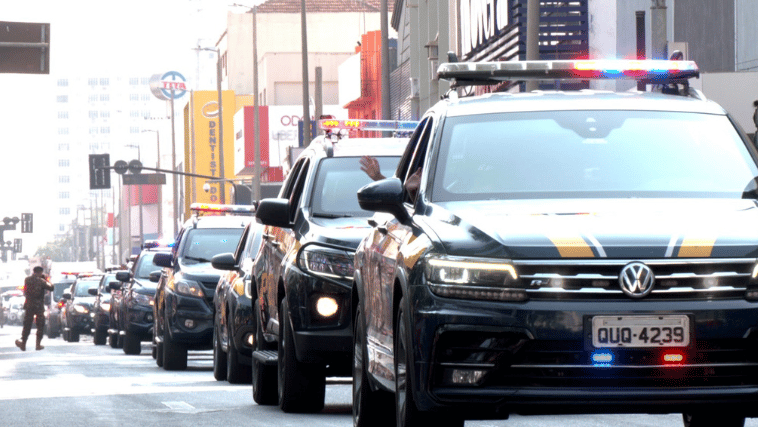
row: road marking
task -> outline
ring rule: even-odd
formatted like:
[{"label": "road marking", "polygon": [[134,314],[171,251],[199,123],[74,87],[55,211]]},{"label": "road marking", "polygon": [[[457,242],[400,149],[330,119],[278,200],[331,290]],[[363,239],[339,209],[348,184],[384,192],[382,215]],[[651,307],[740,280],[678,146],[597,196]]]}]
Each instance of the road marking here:
[{"label": "road marking", "polygon": [[160,402],[164,405],[173,410],[178,411],[194,411],[195,407],[185,402],[181,401],[168,401],[166,402]]}]

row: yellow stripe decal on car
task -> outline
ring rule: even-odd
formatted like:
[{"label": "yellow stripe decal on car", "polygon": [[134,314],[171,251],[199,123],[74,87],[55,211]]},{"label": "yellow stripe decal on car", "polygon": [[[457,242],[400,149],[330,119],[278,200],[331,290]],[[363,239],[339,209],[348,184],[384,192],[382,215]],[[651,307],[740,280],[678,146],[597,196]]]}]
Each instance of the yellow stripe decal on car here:
[{"label": "yellow stripe decal on car", "polygon": [[561,257],[570,258],[591,258],[595,256],[591,248],[581,236],[563,237],[552,237],[548,236],[558,250]]},{"label": "yellow stripe decal on car", "polygon": [[683,238],[678,254],[678,257],[710,257],[716,238]]}]

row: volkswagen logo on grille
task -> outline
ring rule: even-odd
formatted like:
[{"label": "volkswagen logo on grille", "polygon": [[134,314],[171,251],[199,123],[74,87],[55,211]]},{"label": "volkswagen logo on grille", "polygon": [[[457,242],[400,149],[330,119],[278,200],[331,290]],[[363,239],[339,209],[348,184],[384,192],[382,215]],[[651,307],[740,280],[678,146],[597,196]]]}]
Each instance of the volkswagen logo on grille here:
[{"label": "volkswagen logo on grille", "polygon": [[624,267],[621,272],[619,278],[619,285],[624,293],[633,298],[642,298],[649,294],[652,290],[655,279],[653,272],[647,265],[639,262],[632,262]]}]

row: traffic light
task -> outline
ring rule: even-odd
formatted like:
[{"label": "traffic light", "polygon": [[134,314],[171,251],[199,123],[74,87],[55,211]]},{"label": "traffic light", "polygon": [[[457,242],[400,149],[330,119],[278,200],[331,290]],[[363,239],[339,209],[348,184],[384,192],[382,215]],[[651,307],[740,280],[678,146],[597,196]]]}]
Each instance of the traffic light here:
[{"label": "traffic light", "polygon": [[21,233],[33,233],[33,214],[31,213],[22,213],[21,220]]},{"label": "traffic light", "polygon": [[110,177],[110,165],[109,154],[89,154],[89,167],[90,189],[107,189],[111,188]]},{"label": "traffic light", "polygon": [[13,244],[13,251],[17,253],[23,252],[22,251],[22,239],[19,238],[15,238]]}]

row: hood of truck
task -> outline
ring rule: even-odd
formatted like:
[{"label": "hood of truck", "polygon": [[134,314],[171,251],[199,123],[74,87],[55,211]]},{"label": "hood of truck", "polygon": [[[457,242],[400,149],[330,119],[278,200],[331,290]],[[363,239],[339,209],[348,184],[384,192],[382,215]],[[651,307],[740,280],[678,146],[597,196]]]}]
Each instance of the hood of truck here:
[{"label": "hood of truck", "polygon": [[725,199],[607,199],[571,200],[540,200],[453,202],[434,205],[422,222],[438,238],[448,255],[474,256],[521,259],[591,258],[634,259],[669,258],[737,258],[758,256],[758,207],[755,200]]}]

